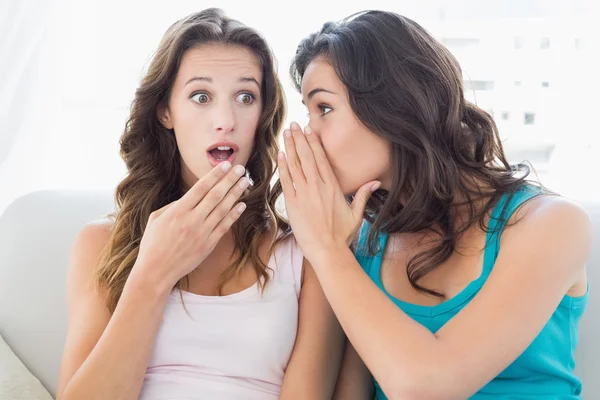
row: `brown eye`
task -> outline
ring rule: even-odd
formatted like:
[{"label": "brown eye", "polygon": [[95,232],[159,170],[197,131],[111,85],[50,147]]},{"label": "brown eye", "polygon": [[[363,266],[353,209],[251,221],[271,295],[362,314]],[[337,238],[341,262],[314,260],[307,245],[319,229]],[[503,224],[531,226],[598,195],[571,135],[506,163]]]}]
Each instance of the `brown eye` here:
[{"label": "brown eye", "polygon": [[210,100],[209,96],[205,93],[197,93],[192,96],[192,99],[198,103],[203,104],[208,103]]},{"label": "brown eye", "polygon": [[253,95],[249,93],[243,93],[239,95],[238,96],[236,100],[241,103],[244,104],[252,104],[254,101],[255,100]]},{"label": "brown eye", "polygon": [[327,114],[332,111],[332,108],[324,105],[320,105],[319,108],[320,112],[321,110],[321,115],[323,116]]}]

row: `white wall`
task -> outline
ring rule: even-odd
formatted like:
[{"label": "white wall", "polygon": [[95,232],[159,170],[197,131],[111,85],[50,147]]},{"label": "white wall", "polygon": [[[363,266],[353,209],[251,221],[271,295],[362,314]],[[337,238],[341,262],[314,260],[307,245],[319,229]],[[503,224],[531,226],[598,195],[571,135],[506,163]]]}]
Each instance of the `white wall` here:
[{"label": "white wall", "polygon": [[[354,12],[369,8],[391,10],[409,16],[440,37],[449,24],[439,24],[440,10],[452,10],[454,17],[463,1],[353,1],[343,2],[321,1],[283,2],[220,1],[212,3],[193,1],[144,1],[138,0],[116,1],[37,0],[28,2],[28,12],[22,17],[36,22],[45,17],[31,13],[32,5],[51,5],[45,28],[35,55],[27,65],[15,65],[27,78],[24,90],[10,98],[11,104],[19,104],[17,111],[8,115],[0,113],[2,127],[18,126],[17,140],[10,149],[4,163],[0,160],[0,212],[15,198],[31,191],[50,188],[71,189],[113,189],[126,171],[118,155],[118,139],[123,129],[130,102],[146,65],[163,33],[172,22],[203,7],[216,6],[222,8],[232,17],[260,30],[271,44],[278,59],[280,74],[285,86],[289,108],[288,119],[306,123],[305,110],[300,101],[300,96],[291,88],[287,71],[298,42],[309,33],[319,29],[324,21],[340,19]],[[554,188],[579,196],[600,197],[600,192],[591,184],[573,184],[571,173],[561,165],[555,172]],[[590,151],[575,159],[580,161],[579,174],[591,179],[600,150],[583,146]],[[578,132],[585,137],[598,137],[598,126],[585,126],[590,129]],[[597,79],[587,67],[580,79]],[[0,41],[0,56],[8,53],[7,43]],[[571,163],[576,149],[568,150],[564,159]],[[568,98],[570,110],[579,108],[576,100]],[[573,132],[561,132],[562,140],[568,141]],[[10,64],[5,62],[0,65],[8,71]],[[0,132],[5,138],[13,131]],[[594,109],[585,102],[585,110]],[[511,60],[497,60],[509,64]],[[8,148],[8,141],[0,143]]]}]

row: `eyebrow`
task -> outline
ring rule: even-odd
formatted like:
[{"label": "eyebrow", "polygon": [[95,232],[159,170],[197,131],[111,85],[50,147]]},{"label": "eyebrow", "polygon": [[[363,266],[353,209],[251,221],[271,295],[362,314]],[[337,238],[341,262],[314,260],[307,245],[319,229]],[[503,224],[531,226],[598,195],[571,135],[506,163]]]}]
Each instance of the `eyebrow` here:
[{"label": "eyebrow", "polygon": [[[190,79],[186,82],[184,86],[186,86],[190,83],[194,81],[203,81],[211,83],[213,83],[213,79],[209,77],[195,76]],[[251,77],[242,77],[237,81],[240,82],[249,82],[254,83],[260,88],[261,86],[257,80],[255,78]]]},{"label": "eyebrow", "polygon": [[[316,93],[323,92],[333,94],[335,95],[336,93],[326,89],[322,88],[315,88],[309,92],[307,96],[309,101]],[[305,104],[304,100],[302,100],[302,103]]]}]

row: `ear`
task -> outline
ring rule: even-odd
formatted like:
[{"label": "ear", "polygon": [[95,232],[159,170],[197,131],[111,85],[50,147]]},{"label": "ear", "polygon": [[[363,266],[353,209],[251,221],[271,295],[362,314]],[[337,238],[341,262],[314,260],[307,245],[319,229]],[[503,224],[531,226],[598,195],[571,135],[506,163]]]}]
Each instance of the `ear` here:
[{"label": "ear", "polygon": [[159,105],[157,108],[157,117],[163,126],[167,129],[171,130],[174,128],[170,113],[170,112],[167,106],[163,105]]}]

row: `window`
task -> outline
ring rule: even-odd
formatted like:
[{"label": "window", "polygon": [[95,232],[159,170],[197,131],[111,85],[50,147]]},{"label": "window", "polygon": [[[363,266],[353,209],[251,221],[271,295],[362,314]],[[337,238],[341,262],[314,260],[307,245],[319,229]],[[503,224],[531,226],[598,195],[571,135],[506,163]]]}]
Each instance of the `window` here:
[{"label": "window", "polygon": [[468,80],[463,82],[465,90],[493,90],[494,88],[494,81],[486,81],[478,80],[472,81]]},{"label": "window", "polygon": [[542,37],[540,41],[540,49],[545,50],[550,48],[550,38],[546,37]]},{"label": "window", "polygon": [[515,37],[514,40],[514,48],[517,49],[522,49],[523,47],[523,38],[521,37]]},{"label": "window", "polygon": [[531,112],[526,112],[524,115],[524,124],[527,125],[533,125],[535,121],[535,113]]},{"label": "window", "polygon": [[463,48],[471,48],[475,47],[479,45],[480,40],[475,38],[443,38],[442,43],[446,46],[450,48],[456,49]]}]

